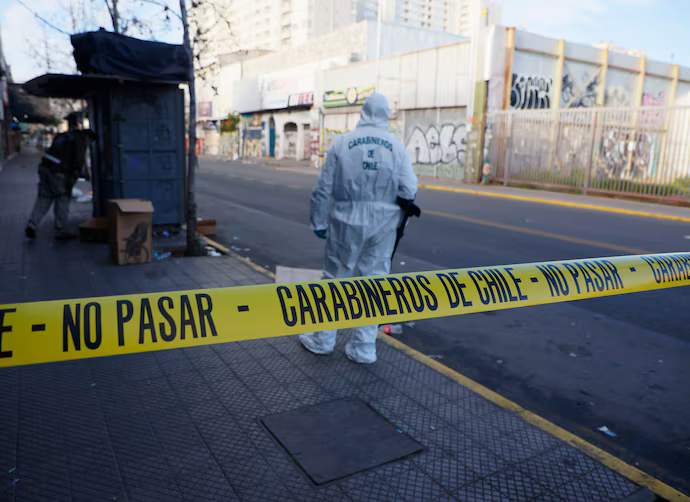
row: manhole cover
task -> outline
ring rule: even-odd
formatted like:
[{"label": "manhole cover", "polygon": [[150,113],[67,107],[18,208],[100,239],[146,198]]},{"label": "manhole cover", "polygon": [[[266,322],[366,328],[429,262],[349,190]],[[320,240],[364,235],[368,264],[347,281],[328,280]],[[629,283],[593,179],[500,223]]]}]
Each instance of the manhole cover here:
[{"label": "manhole cover", "polygon": [[263,423],[312,480],[316,484],[322,484],[354,474],[389,462],[422,450],[422,446],[398,429],[365,403],[357,398],[345,398],[299,409],[263,418]]}]

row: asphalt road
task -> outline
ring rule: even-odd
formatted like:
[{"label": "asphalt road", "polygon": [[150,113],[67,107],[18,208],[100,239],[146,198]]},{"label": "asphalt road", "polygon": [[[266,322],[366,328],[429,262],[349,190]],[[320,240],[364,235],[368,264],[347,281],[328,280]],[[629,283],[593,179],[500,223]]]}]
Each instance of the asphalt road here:
[{"label": "asphalt road", "polygon": [[[444,364],[690,495],[690,287],[558,304],[428,320],[405,326],[400,340],[426,354],[437,356]],[[466,194],[421,190],[416,199],[424,211],[422,219],[411,221],[394,261],[394,272],[440,269],[619,255],[635,253],[686,251],[690,250],[690,224],[657,219]],[[314,237],[308,225],[309,199],[316,175],[259,165],[203,160],[198,181],[199,215],[218,220],[218,241],[274,271],[276,265],[320,269],[323,262],[323,242]],[[605,425],[618,436],[608,437],[596,429]]]}]

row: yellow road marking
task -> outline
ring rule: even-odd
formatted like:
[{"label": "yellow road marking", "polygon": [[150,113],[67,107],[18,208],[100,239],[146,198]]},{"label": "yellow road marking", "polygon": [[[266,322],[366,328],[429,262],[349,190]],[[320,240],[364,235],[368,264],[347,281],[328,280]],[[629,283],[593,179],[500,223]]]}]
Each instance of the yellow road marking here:
[{"label": "yellow road marking", "polygon": [[577,238],[559,234],[505,224],[498,223],[485,220],[462,216],[426,209],[425,208],[424,213],[467,222],[477,224],[513,231],[579,244],[590,246],[598,247],[635,255],[642,254],[646,254],[649,252],[633,248],[584,239]]},{"label": "yellow road marking", "polygon": [[601,206],[597,205],[547,199],[509,194],[488,192],[477,190],[429,185],[419,185],[420,188],[442,191],[461,193],[526,201],[554,205],[594,210],[645,217],[678,221],[685,222],[690,222],[690,217],[675,216],[648,212]]},{"label": "yellow road marking", "polygon": [[566,442],[591,457],[600,462],[634,482],[671,501],[679,501],[690,502],[690,498],[679,491],[646,473],[626,463],[592,444],[498,394],[444,365],[434,360],[386,334],[379,332],[379,339],[405,353],[414,359],[437,371],[501,407],[519,414],[523,420]]}]

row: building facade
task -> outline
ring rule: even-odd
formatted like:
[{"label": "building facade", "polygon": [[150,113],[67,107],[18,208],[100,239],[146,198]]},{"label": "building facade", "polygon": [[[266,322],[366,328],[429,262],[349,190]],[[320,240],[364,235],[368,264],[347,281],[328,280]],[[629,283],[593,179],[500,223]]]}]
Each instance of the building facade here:
[{"label": "building facade", "polygon": [[493,25],[500,22],[500,7],[497,3],[484,0],[254,0],[250,2],[243,0],[225,0],[224,14],[233,21],[231,31],[218,36],[216,45],[226,52],[238,50],[265,50],[278,51],[286,48],[300,46],[310,40],[364,21],[377,22],[380,9],[382,22],[437,32],[444,32],[459,35],[469,36],[472,31],[472,22],[484,9],[489,12],[489,20]]}]

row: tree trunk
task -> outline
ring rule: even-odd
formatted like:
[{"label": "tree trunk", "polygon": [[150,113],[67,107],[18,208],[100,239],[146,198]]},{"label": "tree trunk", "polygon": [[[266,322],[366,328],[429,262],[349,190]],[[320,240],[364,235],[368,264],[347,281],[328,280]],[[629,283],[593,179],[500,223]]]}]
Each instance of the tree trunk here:
[{"label": "tree trunk", "polygon": [[188,142],[187,191],[186,197],[187,217],[187,245],[186,254],[190,256],[204,255],[205,253],[197,238],[197,209],[195,199],[195,173],[198,163],[196,151],[196,97],[195,90],[193,49],[190,41],[187,11],[185,0],[180,0],[180,7],[184,37],[183,42],[190,64],[188,71],[189,109]]}]

